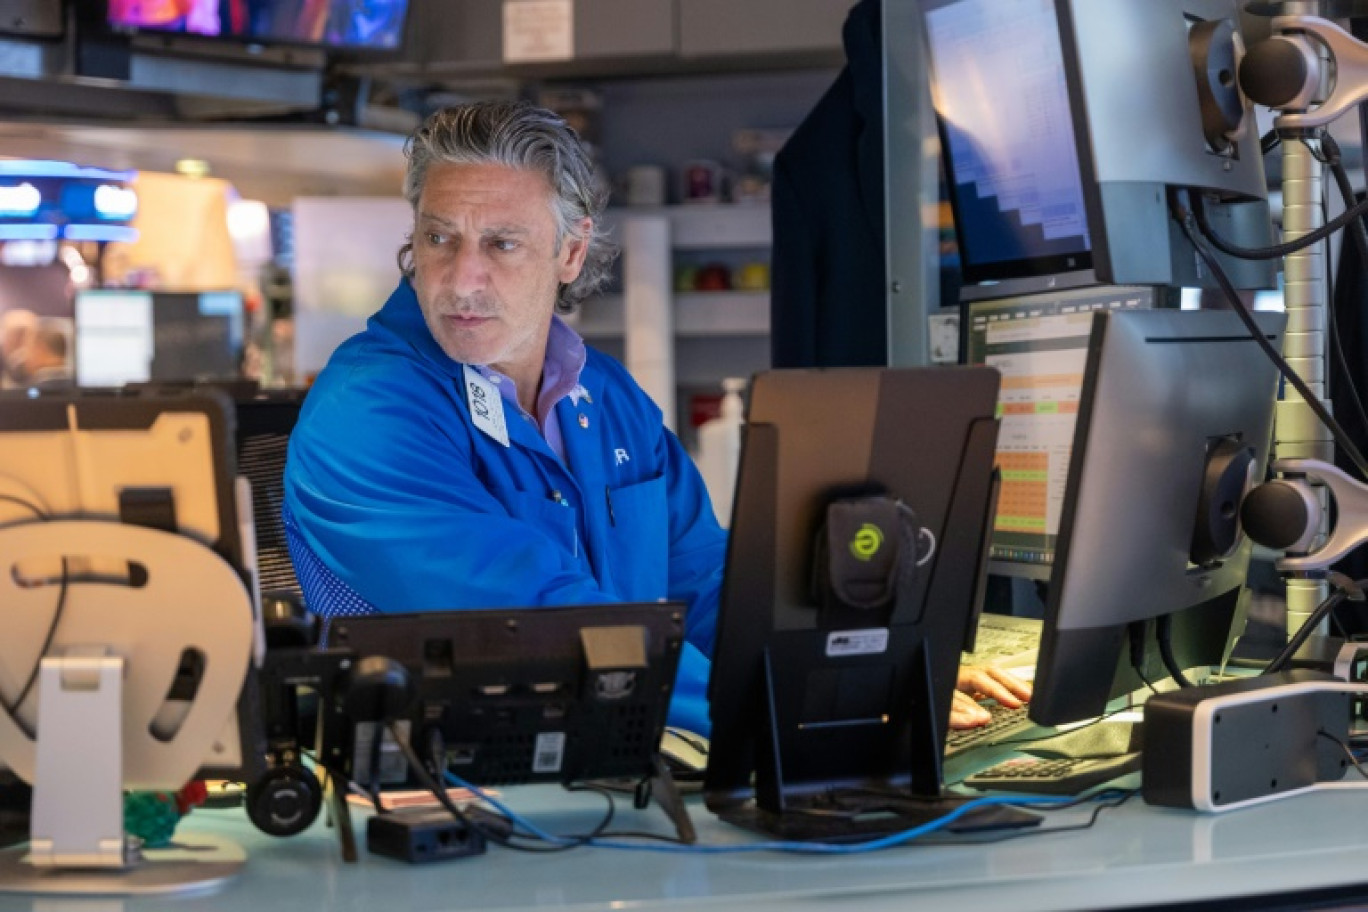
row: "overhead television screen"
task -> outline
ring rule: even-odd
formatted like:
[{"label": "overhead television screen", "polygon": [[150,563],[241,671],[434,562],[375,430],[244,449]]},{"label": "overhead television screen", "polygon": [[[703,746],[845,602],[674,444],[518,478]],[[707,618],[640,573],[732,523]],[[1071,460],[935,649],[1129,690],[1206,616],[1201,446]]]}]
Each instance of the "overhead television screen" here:
[{"label": "overhead television screen", "polygon": [[265,44],[318,45],[335,48],[391,50],[401,47],[409,0],[108,0],[107,21],[114,30],[129,32],[150,31],[190,34]]}]

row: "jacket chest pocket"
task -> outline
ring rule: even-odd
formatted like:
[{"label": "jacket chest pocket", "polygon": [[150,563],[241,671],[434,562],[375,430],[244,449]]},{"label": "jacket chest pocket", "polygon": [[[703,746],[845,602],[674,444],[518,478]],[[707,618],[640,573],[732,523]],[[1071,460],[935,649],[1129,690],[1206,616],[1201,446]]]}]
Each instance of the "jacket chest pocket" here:
[{"label": "jacket chest pocket", "polygon": [[609,489],[610,519],[608,539],[611,573],[616,594],[625,599],[635,601],[648,601],[666,597],[668,593],[669,523],[665,478],[661,476],[650,480]]},{"label": "jacket chest pocket", "polygon": [[495,491],[497,497],[511,516],[534,527],[552,539],[564,553],[565,558],[573,563],[579,559],[577,510],[567,504],[553,500],[548,495],[512,490]]}]

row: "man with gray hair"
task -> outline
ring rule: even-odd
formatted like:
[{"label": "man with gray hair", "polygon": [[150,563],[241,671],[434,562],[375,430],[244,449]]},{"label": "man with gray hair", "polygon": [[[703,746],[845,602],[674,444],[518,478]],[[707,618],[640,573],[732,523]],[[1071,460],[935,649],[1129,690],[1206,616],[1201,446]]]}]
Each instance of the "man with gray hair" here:
[{"label": "man with gray hair", "polygon": [[600,220],[606,197],[574,132],[554,113],[523,103],[477,103],[437,112],[409,139],[404,192],[414,211],[414,230],[398,254],[403,280],[365,330],[338,348],[310,391],[290,441],[284,517],[292,555],[310,609],[325,616],[438,609],[679,599],[689,603],[686,641],[669,722],[695,732],[708,732],[706,685],[726,543],[700,476],[658,409],[618,362],[589,348],[560,317],[605,282],[615,251],[604,237]]}]

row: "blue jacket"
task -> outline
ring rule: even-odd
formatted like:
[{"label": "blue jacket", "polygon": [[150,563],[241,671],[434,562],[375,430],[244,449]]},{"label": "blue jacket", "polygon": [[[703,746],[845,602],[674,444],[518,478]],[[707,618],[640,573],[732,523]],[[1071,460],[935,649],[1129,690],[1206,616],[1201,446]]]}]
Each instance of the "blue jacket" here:
[{"label": "blue jacket", "polygon": [[[700,476],[658,409],[618,362],[590,349],[579,381],[588,394],[555,405],[569,467],[558,459],[534,425],[507,409],[508,448],[472,424],[460,364],[447,357],[429,333],[410,284],[404,280],[363,331],[338,348],[310,391],[291,439],[285,481],[287,514],[294,539],[368,607],[391,611],[679,599],[689,603],[686,638],[669,724],[707,734],[706,688],[726,542]],[[309,606],[330,615],[329,593],[315,593],[301,572]]]}]

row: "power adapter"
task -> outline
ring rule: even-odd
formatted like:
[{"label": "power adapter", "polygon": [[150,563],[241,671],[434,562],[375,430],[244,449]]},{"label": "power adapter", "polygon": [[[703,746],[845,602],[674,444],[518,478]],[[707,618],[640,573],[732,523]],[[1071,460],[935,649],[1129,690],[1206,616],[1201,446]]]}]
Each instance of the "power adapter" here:
[{"label": "power adapter", "polygon": [[394,858],[411,863],[423,863],[482,854],[486,851],[486,842],[483,835],[441,808],[406,808],[372,816],[367,823],[367,848],[371,853]]}]

